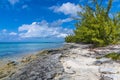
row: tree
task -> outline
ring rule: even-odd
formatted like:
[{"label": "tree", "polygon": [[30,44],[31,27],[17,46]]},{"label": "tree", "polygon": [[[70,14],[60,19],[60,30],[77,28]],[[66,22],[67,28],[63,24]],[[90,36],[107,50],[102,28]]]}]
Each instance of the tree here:
[{"label": "tree", "polygon": [[105,46],[110,44],[114,44],[118,43],[118,42],[120,38],[120,14],[116,13],[114,17],[112,18],[109,16],[112,5],[113,0],[109,0],[108,3],[109,4],[105,7],[103,7],[102,2],[102,0],[93,0],[93,1],[92,5],[96,5],[91,7],[92,6],[88,5],[84,6],[83,9],[85,11],[81,12],[78,12],[78,16],[79,16],[77,20],[78,22],[76,24],[76,30],[74,30],[74,34],[72,37],[71,35],[66,37],[65,39],[67,43],[69,38],[70,37],[75,39],[70,39],[72,40],[68,42],[76,42],[91,43],[95,45],[96,46]]}]

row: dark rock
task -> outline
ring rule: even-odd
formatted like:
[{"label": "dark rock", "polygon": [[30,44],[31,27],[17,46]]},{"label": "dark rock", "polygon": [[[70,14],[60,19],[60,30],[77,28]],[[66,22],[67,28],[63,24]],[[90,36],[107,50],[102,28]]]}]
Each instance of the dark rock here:
[{"label": "dark rock", "polygon": [[16,61],[10,61],[6,64],[9,66],[14,66],[18,64]]}]

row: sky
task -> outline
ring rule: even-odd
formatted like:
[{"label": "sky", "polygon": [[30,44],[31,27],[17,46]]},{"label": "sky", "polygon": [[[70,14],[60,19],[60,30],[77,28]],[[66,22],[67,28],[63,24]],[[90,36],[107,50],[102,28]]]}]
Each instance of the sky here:
[{"label": "sky", "polygon": [[[72,34],[73,34],[73,30],[75,29],[75,20],[73,20],[73,17],[77,17],[77,12],[84,11],[79,7],[79,3],[80,5],[84,5],[87,1],[91,5],[90,0],[0,0],[0,42],[43,42],[53,41],[51,42],[60,41],[64,41],[64,39],[67,35]],[[114,0],[113,6],[111,12],[112,14],[120,9],[120,0]],[[104,4],[107,4],[107,1],[109,0],[104,0]]]}]

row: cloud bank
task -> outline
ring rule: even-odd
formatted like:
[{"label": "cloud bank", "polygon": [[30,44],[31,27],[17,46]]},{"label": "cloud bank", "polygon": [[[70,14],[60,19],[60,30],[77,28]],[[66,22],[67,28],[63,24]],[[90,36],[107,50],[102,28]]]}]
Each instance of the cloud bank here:
[{"label": "cloud bank", "polygon": [[20,33],[19,32],[19,36],[22,38],[35,37],[43,37],[41,38],[45,37],[43,38],[48,37],[52,37],[63,38],[67,36],[68,34],[72,33],[72,30],[70,29],[65,28],[61,27],[61,25],[63,22],[72,21],[70,19],[66,19],[64,20],[59,20],[55,22],[49,23],[48,22],[44,20],[40,22],[34,22],[31,24],[25,24],[19,27],[19,29],[18,29]]},{"label": "cloud bank", "polygon": [[73,33],[73,30],[68,28],[62,27],[63,22],[64,23],[71,22],[72,20],[71,18],[67,18],[65,19],[60,19],[56,21],[50,23],[45,20],[43,20],[40,22],[34,22],[30,24],[24,24],[18,27],[18,31],[16,32],[12,31],[12,32],[6,29],[1,30],[0,33],[0,40],[4,40],[13,41],[25,40],[29,39],[33,40],[36,39],[34,40],[39,39],[53,39],[51,38],[56,39],[62,39],[68,35]]}]

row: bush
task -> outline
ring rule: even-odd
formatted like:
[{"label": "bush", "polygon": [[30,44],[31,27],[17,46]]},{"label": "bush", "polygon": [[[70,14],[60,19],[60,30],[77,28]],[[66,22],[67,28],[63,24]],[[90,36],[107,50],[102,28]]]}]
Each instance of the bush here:
[{"label": "bush", "polygon": [[92,7],[88,5],[83,7],[84,12],[78,12],[79,17],[78,17],[77,21],[78,21],[76,24],[76,30],[74,31],[74,35],[70,35],[65,38],[65,41],[68,42],[78,42],[91,43],[96,45],[94,46],[105,46],[111,44],[115,44],[119,41],[120,35],[120,14],[117,13],[112,19],[109,15],[110,10],[112,6],[112,0],[109,0],[108,3],[107,7],[105,8],[100,4],[99,4],[98,0],[93,0],[93,5],[94,5],[96,6],[92,6]]},{"label": "bush", "polygon": [[114,60],[120,60],[120,54],[118,53],[112,52],[114,53],[110,53],[104,56],[105,57],[110,58]]},{"label": "bush", "polygon": [[70,35],[66,37],[65,40],[67,42],[76,42],[76,40],[75,36],[71,35]]}]

